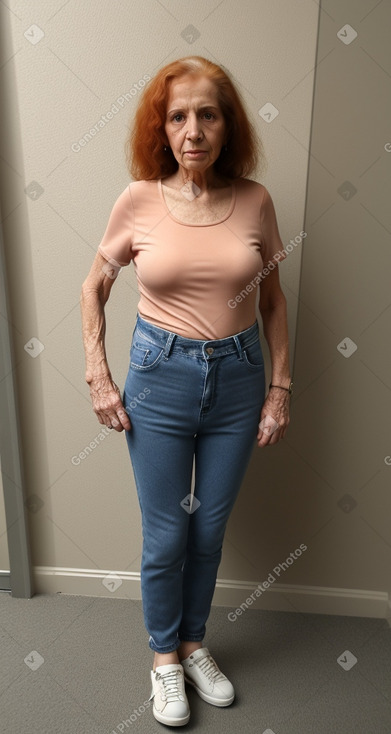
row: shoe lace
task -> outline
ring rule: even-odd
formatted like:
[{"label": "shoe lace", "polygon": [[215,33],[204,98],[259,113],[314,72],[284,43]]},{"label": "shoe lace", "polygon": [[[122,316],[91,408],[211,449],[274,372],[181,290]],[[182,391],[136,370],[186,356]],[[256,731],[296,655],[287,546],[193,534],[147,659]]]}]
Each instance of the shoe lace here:
[{"label": "shoe lace", "polygon": [[196,660],[196,662],[199,666],[204,674],[214,683],[219,682],[217,681],[225,680],[225,676],[220,670],[210,654]]},{"label": "shoe lace", "polygon": [[164,699],[168,702],[172,701],[177,700],[180,692],[179,687],[178,677],[180,674],[180,670],[174,670],[162,674],[157,672],[156,678],[162,681],[164,692]]}]

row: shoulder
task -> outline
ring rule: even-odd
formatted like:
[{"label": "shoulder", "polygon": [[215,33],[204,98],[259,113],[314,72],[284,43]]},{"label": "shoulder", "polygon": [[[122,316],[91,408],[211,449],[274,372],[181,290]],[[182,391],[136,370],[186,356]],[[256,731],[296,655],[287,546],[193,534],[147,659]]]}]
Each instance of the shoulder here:
[{"label": "shoulder", "polygon": [[149,180],[145,179],[141,179],[139,180],[135,180],[130,182],[129,185],[131,187],[132,191],[135,190],[140,189],[142,190],[154,187],[156,187],[157,183],[158,183],[159,179],[151,179]]},{"label": "shoulder", "polygon": [[247,194],[251,193],[262,198],[267,190],[263,184],[256,181],[248,178],[241,177],[234,180],[235,183],[238,190],[244,191]]},{"label": "shoulder", "polygon": [[270,196],[269,192],[263,184],[248,178],[241,177],[235,180],[235,183],[238,194],[242,196],[243,200],[262,206],[263,204],[267,203]]},{"label": "shoulder", "polygon": [[158,179],[154,180],[141,180],[131,181],[128,186],[130,192],[132,197],[142,196],[149,195],[157,190]]},{"label": "shoulder", "polygon": [[251,188],[255,190],[255,189],[259,189],[264,188],[262,184],[252,179],[247,178],[243,177],[239,177],[239,178],[234,179],[237,184],[243,187],[247,187],[249,189]]},{"label": "shoulder", "polygon": [[128,193],[133,209],[137,209],[137,211],[146,211],[146,209],[154,203],[159,202],[158,180],[139,180],[131,181],[128,186]]}]

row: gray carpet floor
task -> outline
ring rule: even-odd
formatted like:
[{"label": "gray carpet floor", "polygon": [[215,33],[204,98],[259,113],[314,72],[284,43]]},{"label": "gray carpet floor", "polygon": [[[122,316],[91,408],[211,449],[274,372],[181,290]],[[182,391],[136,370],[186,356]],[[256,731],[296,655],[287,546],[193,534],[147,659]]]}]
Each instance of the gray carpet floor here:
[{"label": "gray carpet floor", "polygon": [[228,618],[229,607],[212,607],[204,642],[222,670],[235,686],[236,697],[231,707],[219,708],[204,702],[190,686],[186,686],[191,712],[190,722],[184,727],[167,727],[157,722],[148,703],[153,652],[148,646],[148,636],[144,628],[141,602],[124,599],[38,594],[30,599],[18,599],[0,592],[0,731],[9,734],[121,734],[126,731],[141,734],[169,731],[195,731],[219,734],[240,734],[246,732],[261,734],[391,734],[391,631],[388,620],[341,616],[279,612],[248,609],[232,623]]}]

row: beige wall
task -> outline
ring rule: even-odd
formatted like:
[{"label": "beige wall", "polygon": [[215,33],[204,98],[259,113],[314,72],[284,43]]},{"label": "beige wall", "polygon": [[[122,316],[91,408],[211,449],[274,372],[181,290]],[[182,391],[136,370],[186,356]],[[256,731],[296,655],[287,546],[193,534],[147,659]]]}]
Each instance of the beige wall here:
[{"label": "beige wall", "polygon": [[[80,289],[104,232],[112,205],[129,180],[124,158],[124,143],[128,122],[136,106],[140,81],[174,58],[198,53],[226,66],[233,73],[264,144],[269,165],[262,180],[273,196],[284,244],[306,230],[305,246],[297,245],[279,269],[288,304],[292,370],[296,342],[291,428],[283,444],[255,452],[227,530],[214,603],[238,606],[269,576],[272,586],[250,603],[268,608],[386,616],[391,564],[390,501],[386,491],[391,470],[383,460],[391,451],[388,426],[390,387],[386,340],[389,299],[386,283],[390,254],[387,243],[391,224],[386,210],[387,170],[391,160],[385,148],[390,67],[385,29],[391,10],[383,3],[369,14],[369,3],[324,3],[320,12],[316,3],[248,0],[244,2],[200,0],[189,8],[179,0],[131,2],[42,2],[31,4],[15,1],[1,11],[8,33],[2,57],[9,98],[6,113],[8,133],[2,144],[1,201],[17,360],[15,367],[23,412],[22,429],[28,494],[38,495],[43,504],[29,513],[36,590],[138,598],[142,538],[139,508],[124,434],[109,433],[79,465],[71,462],[102,430],[91,408],[84,372],[79,300]],[[122,270],[106,307],[108,360],[118,386],[124,385],[138,298],[133,265]],[[119,111],[78,151],[78,142],[116,104]],[[348,21],[358,32],[358,38],[346,46],[335,34]],[[359,349],[347,360],[336,348],[347,335]],[[257,112],[270,101],[280,114],[269,124]],[[23,347],[35,336],[45,348],[34,358]],[[348,202],[337,191],[347,179],[358,191]],[[308,548],[284,570],[279,566],[302,543]],[[347,493],[358,503],[350,513],[337,504]],[[121,108],[117,100],[133,89],[135,93]],[[105,580],[110,573],[119,577],[112,587]],[[369,267],[369,246],[375,257],[375,267]]]}]

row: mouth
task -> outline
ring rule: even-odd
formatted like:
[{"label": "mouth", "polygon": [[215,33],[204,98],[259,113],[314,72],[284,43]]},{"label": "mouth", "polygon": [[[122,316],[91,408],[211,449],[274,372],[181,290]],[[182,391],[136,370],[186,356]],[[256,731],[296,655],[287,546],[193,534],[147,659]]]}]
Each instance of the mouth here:
[{"label": "mouth", "polygon": [[206,151],[202,150],[187,150],[189,151],[185,151],[185,155],[189,155],[191,157],[196,157],[201,156],[206,154]]}]

